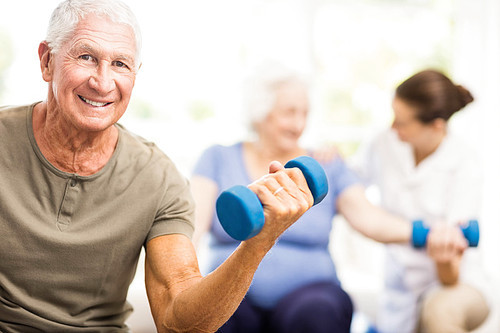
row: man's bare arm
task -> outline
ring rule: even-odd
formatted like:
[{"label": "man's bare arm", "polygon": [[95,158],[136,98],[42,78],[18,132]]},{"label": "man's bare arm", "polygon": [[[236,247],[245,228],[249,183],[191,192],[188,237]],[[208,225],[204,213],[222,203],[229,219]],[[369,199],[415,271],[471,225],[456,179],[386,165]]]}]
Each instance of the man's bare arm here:
[{"label": "man's bare arm", "polygon": [[[271,175],[252,184],[248,187],[257,194],[263,205],[265,218],[265,224],[260,233],[252,238],[242,242],[229,258],[221,266],[205,277],[201,277],[194,247],[191,241],[185,235],[167,235],[154,238],[148,242],[146,252],[146,287],[154,319],[159,332],[214,332],[227,321],[237,308],[250,286],[254,274],[265,255],[272,247],[279,236],[313,205],[313,199],[302,174],[297,168],[285,169],[279,164],[272,164],[270,168]],[[281,187],[285,189],[274,195],[277,189]]]}]

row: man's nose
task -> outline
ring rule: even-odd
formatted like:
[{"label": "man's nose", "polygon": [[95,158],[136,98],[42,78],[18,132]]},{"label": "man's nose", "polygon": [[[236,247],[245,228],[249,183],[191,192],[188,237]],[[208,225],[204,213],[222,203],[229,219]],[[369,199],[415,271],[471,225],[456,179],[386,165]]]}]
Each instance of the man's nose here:
[{"label": "man's nose", "polygon": [[113,73],[109,65],[103,63],[96,67],[95,72],[90,76],[89,83],[90,87],[102,95],[108,94],[110,92],[116,87]]}]

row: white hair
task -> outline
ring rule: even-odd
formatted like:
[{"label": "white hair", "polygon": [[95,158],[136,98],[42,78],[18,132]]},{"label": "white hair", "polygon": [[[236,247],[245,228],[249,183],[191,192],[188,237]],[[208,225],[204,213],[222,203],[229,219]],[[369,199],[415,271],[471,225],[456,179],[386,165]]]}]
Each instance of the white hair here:
[{"label": "white hair", "polygon": [[246,80],[244,84],[243,93],[243,109],[246,115],[246,121],[250,131],[255,131],[255,125],[264,120],[267,115],[271,111],[276,99],[277,90],[285,84],[296,83],[300,84],[306,87],[307,85],[305,78],[298,73],[280,63],[272,61],[267,61],[260,64]]},{"label": "white hair", "polygon": [[52,53],[57,53],[63,44],[70,39],[78,23],[89,14],[94,14],[108,17],[112,22],[128,25],[133,29],[134,33],[136,49],[136,67],[140,64],[142,41],[140,29],[136,17],[128,6],[120,0],[65,0],[59,4],[52,14],[50,20],[45,41],[48,43]]}]

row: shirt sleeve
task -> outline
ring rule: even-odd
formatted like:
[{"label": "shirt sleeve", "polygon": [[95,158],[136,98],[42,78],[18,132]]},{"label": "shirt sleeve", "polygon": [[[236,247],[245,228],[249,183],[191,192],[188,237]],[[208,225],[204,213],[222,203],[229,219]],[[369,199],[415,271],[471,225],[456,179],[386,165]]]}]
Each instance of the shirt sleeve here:
[{"label": "shirt sleeve", "polygon": [[194,200],[192,196],[188,181],[175,167],[172,162],[164,169],[163,179],[157,181],[161,181],[165,184],[162,197],[152,226],[147,236],[146,243],[153,238],[159,236],[169,234],[183,234],[191,238],[194,231]]}]

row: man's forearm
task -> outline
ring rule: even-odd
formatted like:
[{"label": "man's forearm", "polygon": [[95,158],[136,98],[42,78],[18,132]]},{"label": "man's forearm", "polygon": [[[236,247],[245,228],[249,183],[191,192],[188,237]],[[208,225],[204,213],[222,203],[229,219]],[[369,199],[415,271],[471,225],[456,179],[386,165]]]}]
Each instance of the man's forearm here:
[{"label": "man's forearm", "polygon": [[249,288],[254,275],[261,261],[282,233],[300,218],[314,203],[314,199],[302,172],[297,168],[285,168],[279,162],[273,161],[269,167],[269,175],[247,186],[259,197],[265,218],[264,226],[257,235],[241,243],[228,259],[209,275],[202,277],[199,270],[193,245],[189,239],[182,235],[167,235],[150,240],[147,245],[146,256],[146,283],[152,311],[159,332],[214,332],[227,321],[236,310]]},{"label": "man's forearm", "polygon": [[225,262],[212,272],[176,295],[168,308],[163,314],[161,322],[158,326],[159,332],[214,332],[228,320],[238,307],[249,288],[255,272],[270,247],[258,247],[256,243],[248,241],[242,243]]}]

